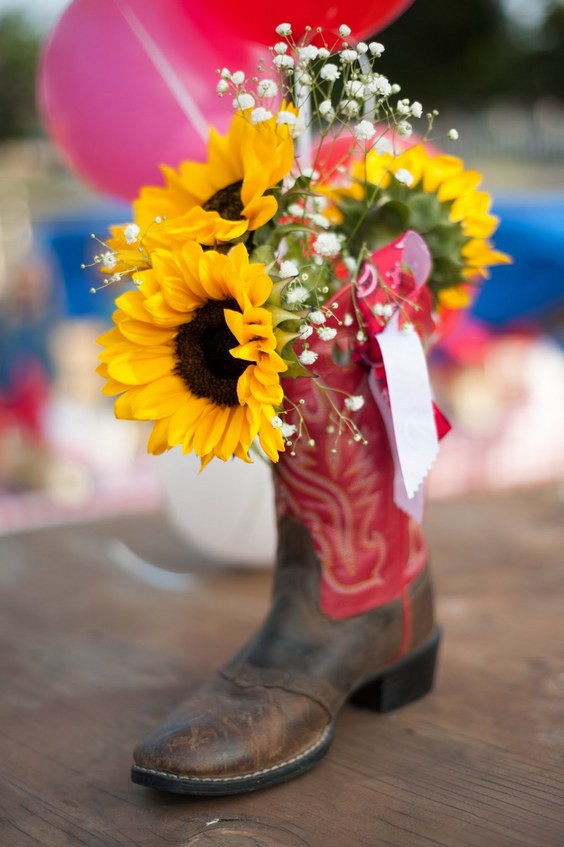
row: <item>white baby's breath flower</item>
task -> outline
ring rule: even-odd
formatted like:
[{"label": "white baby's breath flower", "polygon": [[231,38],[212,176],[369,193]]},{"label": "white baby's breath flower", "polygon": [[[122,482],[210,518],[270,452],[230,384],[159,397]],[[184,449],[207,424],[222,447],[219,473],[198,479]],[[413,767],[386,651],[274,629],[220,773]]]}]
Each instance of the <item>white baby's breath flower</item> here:
[{"label": "white baby's breath flower", "polygon": [[378,58],[382,55],[385,50],[384,45],[378,42],[373,41],[369,43],[368,48],[372,55]]},{"label": "white baby's breath flower", "polygon": [[245,76],[244,72],[239,70],[233,73],[231,78],[233,83],[236,85],[239,85],[243,84],[245,80]]},{"label": "white baby's breath flower", "polygon": [[395,176],[396,180],[401,183],[409,187],[413,184],[414,178],[413,174],[408,170],[404,168],[401,168],[396,171]]},{"label": "white baby's breath flower", "polygon": [[255,124],[264,122],[272,118],[272,112],[263,107],[256,107],[251,113],[251,123]]},{"label": "white baby's breath flower", "polygon": [[322,310],[314,310],[308,315],[308,320],[316,326],[320,326],[326,323],[326,317]]},{"label": "white baby's breath flower", "polygon": [[396,128],[399,136],[403,138],[408,138],[412,135],[413,129],[410,123],[406,121],[401,121],[397,124]]},{"label": "white baby's breath flower", "polygon": [[359,343],[363,343],[367,341],[367,336],[363,329],[361,329],[357,331],[356,335],[356,339]]},{"label": "white baby's breath flower", "polygon": [[321,69],[319,74],[321,79],[328,81],[336,81],[340,76],[340,72],[338,66],[332,63],[328,62]]},{"label": "white baby's breath flower", "polygon": [[331,54],[329,50],[326,48],[319,48],[318,53],[318,57],[324,59],[325,59],[329,58]]},{"label": "white baby's breath flower", "polygon": [[345,91],[348,95],[353,97],[360,98],[364,96],[365,87],[363,83],[359,80],[350,80],[345,83]]},{"label": "white baby's breath flower", "polygon": [[293,277],[297,276],[299,272],[299,268],[292,260],[287,260],[282,262],[279,270],[279,274],[280,278],[284,279]]},{"label": "white baby's breath flower", "polygon": [[353,62],[358,59],[358,55],[357,51],[353,49],[346,49],[340,52],[340,61],[344,64],[349,64]]},{"label": "white baby's breath flower", "polygon": [[297,430],[296,426],[285,422],[283,422],[280,428],[282,436],[286,439],[289,438],[295,434]]},{"label": "white baby's breath flower", "polygon": [[356,269],[357,262],[355,258],[351,256],[346,256],[343,260],[345,266],[350,273],[353,273]]},{"label": "white baby's breath flower", "polygon": [[279,125],[283,125],[294,126],[296,123],[297,117],[294,112],[284,110],[278,112],[276,123]]},{"label": "white baby's breath flower", "polygon": [[293,217],[302,217],[304,213],[303,207],[296,203],[294,203],[289,205],[287,210],[289,215]]},{"label": "white baby's breath flower", "polygon": [[327,99],[321,102],[319,106],[319,112],[321,116],[328,120],[332,119],[335,115],[335,113],[331,101]]},{"label": "white baby's breath flower", "polygon": [[303,286],[296,285],[286,292],[285,296],[286,302],[290,305],[294,305],[302,303],[306,300],[309,294],[308,289]]},{"label": "white baby's breath flower", "polygon": [[220,74],[221,78],[226,79],[231,79],[231,73],[229,69],[225,67],[221,69]]},{"label": "white baby's breath flower", "polygon": [[220,79],[216,86],[216,90],[218,95],[222,95],[228,91],[230,87],[229,82],[225,79]]},{"label": "white baby's breath flower", "polygon": [[381,137],[374,143],[373,148],[379,155],[393,154],[394,150],[393,145],[390,139],[385,136]]},{"label": "white baby's breath flower", "polygon": [[307,349],[302,352],[298,357],[299,360],[302,365],[306,366],[314,364],[318,357],[318,354],[314,351]]},{"label": "white baby's breath flower", "polygon": [[255,105],[255,101],[254,97],[250,94],[243,92],[235,97],[233,101],[233,108],[237,109],[242,110],[252,109]]},{"label": "white baby's breath flower", "polygon": [[277,42],[274,46],[274,50],[277,54],[281,55],[286,53],[288,49],[288,45],[284,42]]},{"label": "white baby's breath flower", "polygon": [[348,25],[344,24],[342,24],[339,28],[338,33],[341,38],[348,38],[351,34],[352,30],[351,29]]},{"label": "white baby's breath flower", "polygon": [[287,23],[280,23],[275,29],[276,33],[281,36],[286,36],[292,34],[291,24]]},{"label": "white baby's breath flower", "polygon": [[291,56],[285,55],[277,55],[273,60],[274,65],[280,69],[293,69],[295,64],[294,60]]},{"label": "white baby's breath flower", "polygon": [[328,229],[330,225],[330,221],[322,214],[313,214],[310,218],[311,222],[315,225],[323,229]]},{"label": "white baby's breath flower", "polygon": [[319,53],[318,48],[313,45],[307,45],[307,46],[299,48],[298,55],[300,62],[307,63],[317,58]]},{"label": "white baby's breath flower", "polygon": [[265,97],[275,97],[278,93],[278,86],[276,82],[270,79],[264,79],[258,82],[257,88],[257,92],[260,96]]},{"label": "white baby's breath flower", "polygon": [[449,140],[458,140],[459,138],[459,132],[454,128],[452,128],[448,131],[447,136]]},{"label": "white baby's breath flower", "polygon": [[312,335],[314,331],[313,327],[307,324],[302,324],[300,327],[299,337],[304,340],[308,339]]},{"label": "white baby's breath flower", "polygon": [[410,115],[410,107],[408,99],[403,99],[397,102],[396,109],[397,113],[401,115],[406,116]]},{"label": "white baby's breath flower", "polygon": [[355,117],[359,114],[360,110],[360,106],[356,100],[349,99],[341,102],[340,107],[340,111],[348,117],[351,118]]},{"label": "white baby's breath flower", "polygon": [[348,327],[353,325],[352,324],[354,323],[354,319],[352,315],[350,313],[346,313],[343,318],[343,322],[344,326]]},{"label": "white baby's breath flower", "polygon": [[332,340],[336,337],[337,333],[337,329],[332,327],[322,326],[317,329],[317,333],[319,338],[323,341],[328,341]]},{"label": "white baby's breath flower", "polygon": [[390,318],[394,312],[394,306],[390,303],[383,304],[381,303],[376,303],[372,310],[374,315],[378,317]]},{"label": "white baby's breath flower", "polygon": [[280,416],[275,415],[271,419],[271,425],[276,429],[280,429],[281,431],[284,422]]},{"label": "white baby's breath flower", "polygon": [[387,77],[381,74],[374,74],[370,80],[366,84],[366,89],[372,94],[378,94],[384,97],[389,97],[392,92],[392,87]]},{"label": "white baby's breath flower", "polygon": [[102,254],[101,259],[102,264],[110,270],[116,266],[117,262],[117,257],[115,253],[111,251],[108,251]]},{"label": "white baby's breath flower", "polygon": [[355,137],[359,140],[368,140],[373,137],[375,131],[375,127],[369,120],[363,120],[358,123],[354,129]]},{"label": "white baby's breath flower", "polygon": [[297,69],[295,78],[297,84],[301,84],[303,86],[310,86],[313,81],[311,74],[305,70],[301,64]]},{"label": "white baby's breath flower", "polygon": [[368,45],[364,42],[358,42],[355,46],[355,48],[359,54],[363,55],[364,54],[369,51],[368,50]]},{"label": "white baby's breath flower", "polygon": [[397,94],[401,91],[401,87],[399,84],[395,83],[391,85],[391,92],[393,95]]},{"label": "white baby's breath flower", "polygon": [[312,248],[317,255],[325,257],[333,257],[339,254],[341,248],[341,244],[339,239],[335,233],[321,233],[313,243]]},{"label": "white baby's breath flower", "polygon": [[301,175],[308,178],[313,182],[319,179],[320,175],[319,171],[315,170],[312,166],[309,166],[302,169]]},{"label": "white baby's breath flower", "polygon": [[421,103],[415,100],[411,105],[411,114],[416,118],[421,118],[423,113],[423,108]]},{"label": "white baby's breath flower", "polygon": [[363,407],[365,402],[365,398],[361,395],[352,395],[345,398],[344,404],[349,411],[358,411]]},{"label": "white baby's breath flower", "polygon": [[131,223],[126,226],[124,230],[124,235],[126,242],[130,245],[136,243],[138,240],[140,232],[140,228],[136,223]]}]

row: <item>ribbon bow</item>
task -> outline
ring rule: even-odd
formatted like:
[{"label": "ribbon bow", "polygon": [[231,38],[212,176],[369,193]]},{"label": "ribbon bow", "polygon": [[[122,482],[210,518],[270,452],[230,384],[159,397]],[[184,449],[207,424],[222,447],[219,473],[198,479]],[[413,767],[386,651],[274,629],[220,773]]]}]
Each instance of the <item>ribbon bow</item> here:
[{"label": "ribbon bow", "polygon": [[422,341],[431,334],[434,328],[431,293],[425,284],[431,269],[431,257],[425,241],[415,232],[410,230],[386,247],[375,252],[363,265],[357,283],[358,304],[369,336],[358,348],[357,356],[370,367],[369,386],[385,423],[394,461],[394,500],[397,506],[421,523],[423,514],[423,495],[422,484],[438,453],[439,440],[449,431],[450,425],[433,401],[426,359]]}]

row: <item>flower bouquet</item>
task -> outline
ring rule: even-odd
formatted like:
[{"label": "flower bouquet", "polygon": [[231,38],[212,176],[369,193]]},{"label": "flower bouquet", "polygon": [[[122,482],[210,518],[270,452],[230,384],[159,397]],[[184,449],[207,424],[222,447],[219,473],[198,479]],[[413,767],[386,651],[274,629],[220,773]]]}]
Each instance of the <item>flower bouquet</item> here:
[{"label": "flower bouquet", "polygon": [[[467,305],[470,292],[493,264],[509,261],[489,243],[497,224],[479,174],[433,146],[432,135],[437,114],[408,99],[377,69],[384,48],[378,41],[353,43],[347,25],[334,36],[311,28],[296,42],[290,24],[281,24],[269,58],[250,79],[242,70],[218,69],[217,94],[235,110],[226,136],[210,130],[207,160],[163,168],[164,185],[144,187],[133,205],[133,223],[114,227],[96,260],[105,276],[103,284],[132,284],[116,298],[115,326],[101,338],[100,372],[119,418],[153,422],[147,450],[156,455],[177,446],[200,457],[203,470],[212,459],[252,461],[254,453],[273,462],[280,542],[273,605],[263,628],[213,680],[190,698],[136,750],[133,776],[136,782],[182,793],[235,793],[282,781],[305,771],[328,750],[336,713],[346,699],[383,711],[412,701],[431,688],[438,641],[421,523],[423,482],[448,424],[433,402],[425,359],[447,312]],[[414,142],[414,122],[424,127]]]}]

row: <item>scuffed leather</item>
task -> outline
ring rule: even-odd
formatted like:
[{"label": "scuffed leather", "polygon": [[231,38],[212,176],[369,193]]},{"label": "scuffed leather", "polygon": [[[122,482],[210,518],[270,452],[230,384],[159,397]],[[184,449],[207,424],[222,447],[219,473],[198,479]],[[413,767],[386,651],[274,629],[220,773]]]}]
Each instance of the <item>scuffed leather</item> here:
[{"label": "scuffed leather", "polygon": [[405,596],[371,611],[338,621],[328,617],[320,610],[319,595],[321,568],[306,526],[287,516],[280,521],[278,559],[272,607],[260,629],[214,679],[194,693],[136,749],[134,756],[137,766],[190,779],[227,779],[275,769],[319,743],[349,695],[360,684],[400,657],[402,646],[412,650],[426,640],[433,630],[433,608],[431,586],[426,570],[406,590]]}]

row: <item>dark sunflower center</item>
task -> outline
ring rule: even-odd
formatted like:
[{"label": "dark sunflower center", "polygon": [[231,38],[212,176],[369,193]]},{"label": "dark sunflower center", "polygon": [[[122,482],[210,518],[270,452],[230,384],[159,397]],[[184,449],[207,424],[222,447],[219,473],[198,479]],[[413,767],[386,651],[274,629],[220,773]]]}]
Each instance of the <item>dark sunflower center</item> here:
[{"label": "dark sunflower center", "polygon": [[238,345],[238,341],[225,322],[224,309],[241,311],[235,299],[226,299],[222,301],[209,301],[197,311],[190,322],[181,326],[175,340],[175,351],[177,364],[174,372],[181,378],[195,396],[208,398],[218,405],[235,406],[239,404],[237,393],[237,381],[250,362],[234,358],[229,351]]},{"label": "dark sunflower center", "polygon": [[202,207],[206,211],[217,211],[224,220],[237,221],[243,219],[242,212],[244,207],[241,196],[242,179],[221,189],[211,196]]}]

